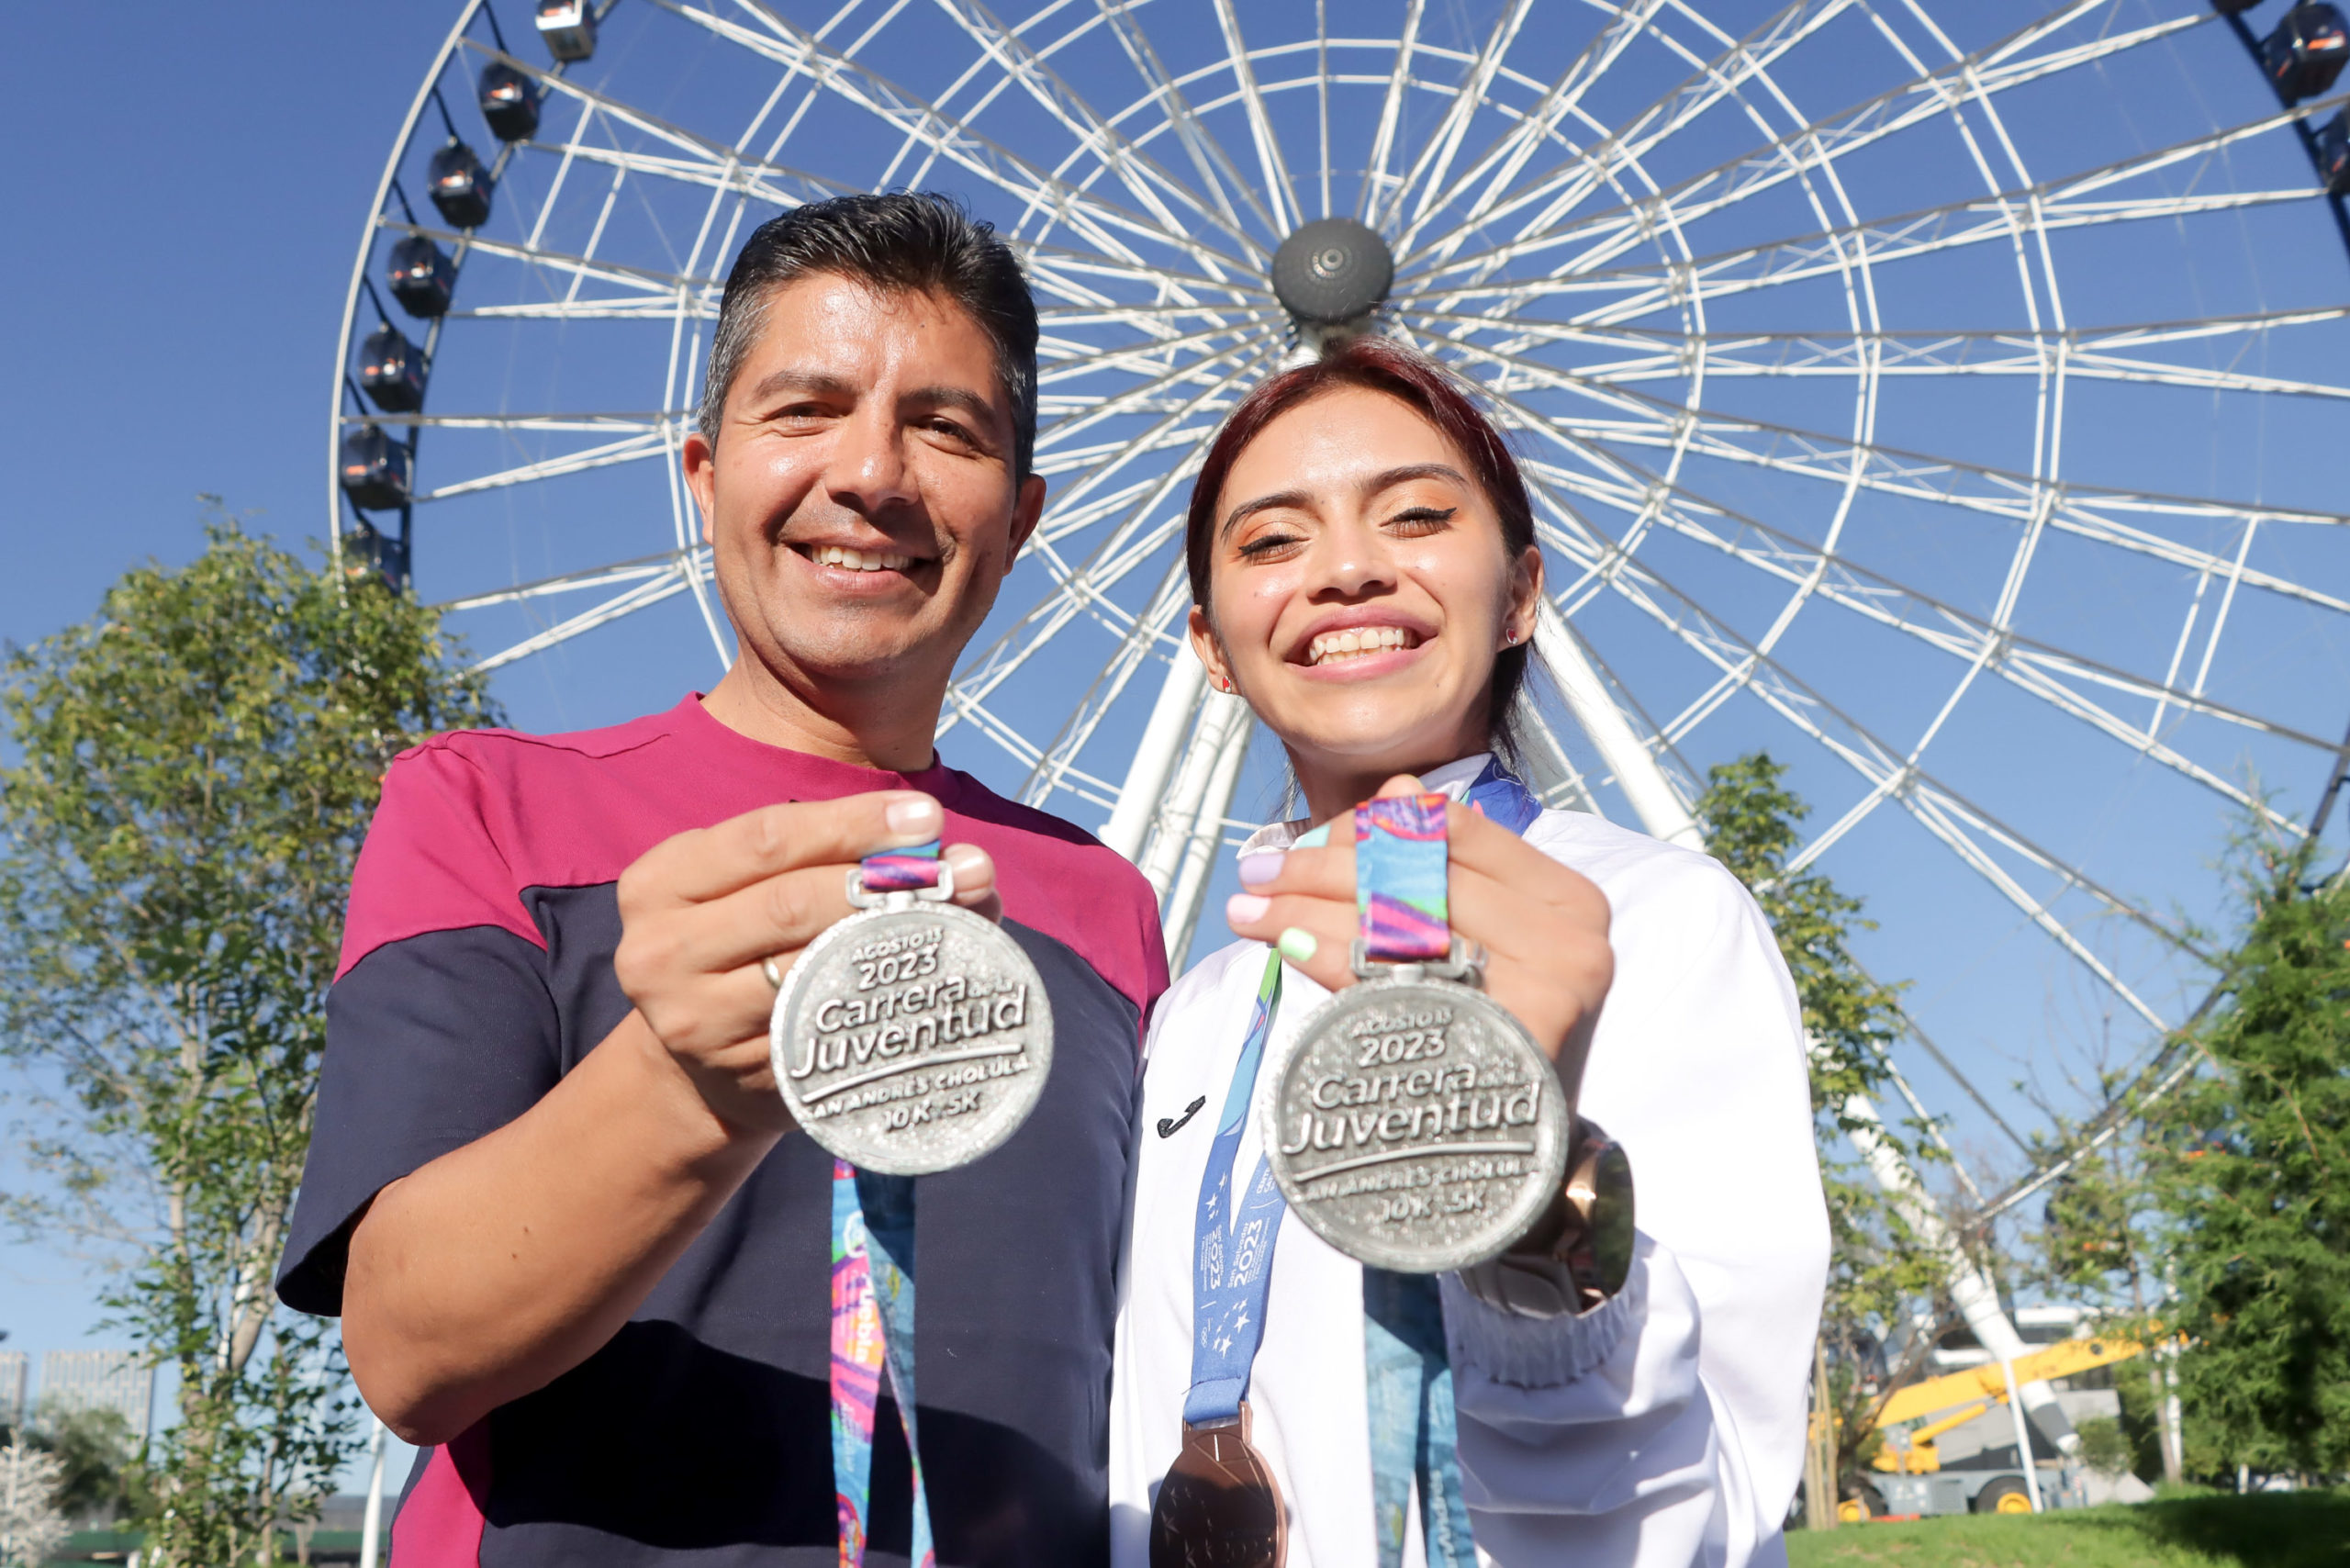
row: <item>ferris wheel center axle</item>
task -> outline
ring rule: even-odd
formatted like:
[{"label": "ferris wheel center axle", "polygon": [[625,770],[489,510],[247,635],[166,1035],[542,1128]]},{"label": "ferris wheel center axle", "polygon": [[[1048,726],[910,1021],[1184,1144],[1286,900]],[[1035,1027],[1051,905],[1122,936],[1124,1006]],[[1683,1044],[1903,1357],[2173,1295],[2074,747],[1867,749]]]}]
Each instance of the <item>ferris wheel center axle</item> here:
[{"label": "ferris wheel center axle", "polygon": [[1368,226],[1350,218],[1327,218],[1302,226],[1279,246],[1271,264],[1271,281],[1280,302],[1302,327],[1333,327],[1361,320],[1386,299],[1394,277],[1393,256],[1381,236]]}]

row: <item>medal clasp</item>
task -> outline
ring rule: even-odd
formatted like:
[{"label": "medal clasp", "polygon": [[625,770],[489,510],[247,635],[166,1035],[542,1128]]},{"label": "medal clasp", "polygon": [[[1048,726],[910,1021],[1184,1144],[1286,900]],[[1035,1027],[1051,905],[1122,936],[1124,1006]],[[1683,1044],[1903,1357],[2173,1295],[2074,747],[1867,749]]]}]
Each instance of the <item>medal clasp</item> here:
[{"label": "medal clasp", "polygon": [[1350,969],[1357,980],[1389,979],[1405,982],[1431,980],[1448,980],[1482,991],[1483,971],[1489,955],[1482,946],[1453,935],[1447,956],[1439,960],[1390,961],[1371,958],[1366,939],[1358,935],[1350,946]]},{"label": "medal clasp", "polygon": [[930,887],[876,893],[866,890],[862,867],[852,868],[846,875],[846,900],[852,906],[860,910],[897,911],[913,909],[923,902],[945,902],[952,900],[955,892],[954,876],[951,863],[941,857],[937,863],[937,881]]}]

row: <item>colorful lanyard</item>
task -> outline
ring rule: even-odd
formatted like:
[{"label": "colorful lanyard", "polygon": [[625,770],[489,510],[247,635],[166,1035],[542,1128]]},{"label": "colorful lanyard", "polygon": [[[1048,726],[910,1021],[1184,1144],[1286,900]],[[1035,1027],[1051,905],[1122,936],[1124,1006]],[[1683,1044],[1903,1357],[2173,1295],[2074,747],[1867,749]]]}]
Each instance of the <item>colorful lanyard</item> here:
[{"label": "colorful lanyard", "polygon": [[[1457,1464],[1457,1418],[1436,1280],[1365,1267],[1363,1273],[1366,1370],[1380,1568],[1400,1568],[1407,1505],[1416,1482],[1420,1495],[1429,1568],[1475,1568],[1476,1557]],[[1182,1417],[1191,1425],[1237,1418],[1262,1338],[1275,1244],[1286,1206],[1262,1159],[1236,1216],[1229,1213],[1232,1171],[1266,1042],[1281,1000],[1282,962],[1270,953],[1203,1178],[1195,1223],[1192,1378]],[[1358,909],[1370,958],[1389,962],[1442,957],[1449,951],[1444,796],[1433,795],[1369,802],[1356,813]],[[1495,761],[1489,761],[1467,790],[1464,803],[1521,834],[1542,811],[1538,800]],[[1302,846],[1319,841],[1318,830],[1298,841]]]},{"label": "colorful lanyard", "polygon": [[[1374,1519],[1381,1568],[1401,1568],[1408,1506],[1416,1484],[1420,1500],[1426,1557],[1430,1568],[1475,1568],[1476,1555],[1457,1463],[1457,1411],[1445,1343],[1439,1290],[1435,1276],[1395,1272],[1366,1265],[1362,1271],[1367,1400],[1372,1465]],[[1448,889],[1447,797],[1431,793],[1372,800],[1359,806],[1354,815],[1359,931],[1368,959],[1388,963],[1427,962],[1445,958],[1451,948]]]},{"label": "colorful lanyard", "polygon": [[[912,1562],[914,1568],[935,1568],[935,1554],[917,1435],[914,1365],[914,1179],[862,1171],[837,1159],[834,1165],[832,1212],[832,1311],[830,1379],[839,1568],[862,1568],[867,1546],[871,1462],[881,1368],[886,1361],[910,1456],[912,1483]],[[878,892],[928,888],[937,884],[940,846],[933,843],[867,857],[860,867],[867,890]]]}]

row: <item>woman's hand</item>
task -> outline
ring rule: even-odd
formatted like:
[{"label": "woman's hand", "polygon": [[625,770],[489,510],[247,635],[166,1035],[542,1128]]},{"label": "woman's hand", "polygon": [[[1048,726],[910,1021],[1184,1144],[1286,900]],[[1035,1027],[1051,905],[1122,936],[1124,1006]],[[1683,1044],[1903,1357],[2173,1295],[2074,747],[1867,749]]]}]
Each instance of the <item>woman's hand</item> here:
[{"label": "woman's hand", "polygon": [[[1454,802],[1448,809],[1449,917],[1454,933],[1486,950],[1484,990],[1519,1020],[1557,1065],[1571,1103],[1578,1088],[1584,1057],[1613,975],[1608,904],[1595,884],[1471,809]],[[1277,945],[1291,965],[1333,991],[1354,982],[1349,952],[1359,931],[1351,818],[1342,816],[1333,823],[1328,846],[1244,857],[1240,873],[1248,890],[1229,900],[1226,919],[1238,935]],[[1422,784],[1401,775],[1381,788],[1381,797],[1419,793]]]}]

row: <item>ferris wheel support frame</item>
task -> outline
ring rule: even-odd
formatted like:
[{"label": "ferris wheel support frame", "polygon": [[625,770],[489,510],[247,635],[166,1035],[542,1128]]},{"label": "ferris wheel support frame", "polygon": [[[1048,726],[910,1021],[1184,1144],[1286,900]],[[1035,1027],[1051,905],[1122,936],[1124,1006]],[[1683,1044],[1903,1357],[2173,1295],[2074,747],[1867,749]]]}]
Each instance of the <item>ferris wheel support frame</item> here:
[{"label": "ferris wheel support frame", "polygon": [[[1564,618],[1546,597],[1536,643],[1574,718],[1609,768],[1651,836],[1691,849],[1704,850],[1704,831],[1648,746],[1641,743]],[[1939,1260],[1953,1304],[1981,1345],[2003,1361],[2028,1354],[2028,1347],[1999,1303],[1996,1283],[1967,1254],[1904,1154],[1886,1132],[1881,1114],[1868,1096],[1854,1093],[1840,1106],[1848,1138],[1898,1213]],[[2018,1396],[2040,1430],[2069,1455],[2080,1441],[2047,1381],[2026,1383]],[[1818,1046],[1807,1039],[1807,1057],[1818,1057]]]}]

